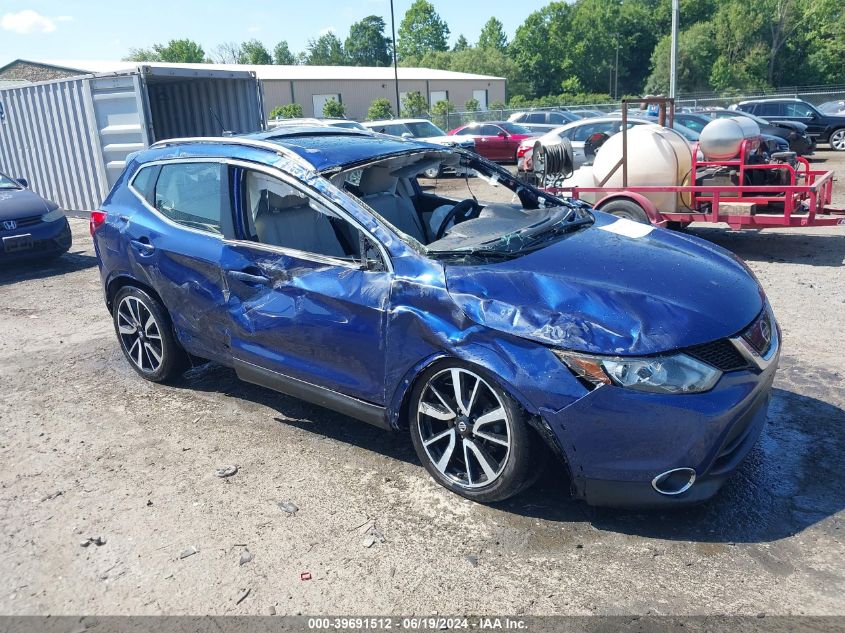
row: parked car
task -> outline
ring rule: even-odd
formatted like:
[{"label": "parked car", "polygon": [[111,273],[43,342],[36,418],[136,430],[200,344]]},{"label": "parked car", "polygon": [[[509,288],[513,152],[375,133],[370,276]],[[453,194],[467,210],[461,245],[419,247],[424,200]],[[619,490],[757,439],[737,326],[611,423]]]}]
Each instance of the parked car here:
[{"label": "parked car", "polygon": [[525,139],[539,137],[538,133],[532,132],[520,125],[510,122],[495,121],[491,122],[477,122],[456,128],[448,132],[449,136],[468,137],[473,139],[477,153],[491,160],[505,162],[517,162],[517,148]]},{"label": "parked car", "polygon": [[779,98],[775,99],[749,100],[738,103],[736,109],[754,114],[771,121],[789,121],[802,123],[807,126],[807,133],[817,143],[829,143],[831,148],[838,151],[845,151],[845,115],[823,114],[812,105],[800,99],[794,98]]},{"label": "parked car", "polygon": [[509,117],[508,121],[519,124],[525,128],[533,132],[537,132],[541,134],[560,126],[580,119],[581,117],[568,111],[560,110],[536,110],[534,111],[525,111],[512,113]]},{"label": "parked car", "polygon": [[[476,151],[476,145],[474,139],[457,139],[449,135],[429,120],[425,119],[391,119],[364,122],[363,126],[367,129],[376,132],[404,138],[411,138],[448,147],[458,147],[470,151]],[[451,165],[446,167],[428,168],[424,175],[432,179],[444,174],[451,174],[459,176],[470,175],[472,174],[458,165]]]},{"label": "parked car", "polygon": [[[349,130],[306,127],[237,137],[161,141],[133,155],[91,224],[105,298],[124,357],[140,376],[155,383],[174,378],[193,356],[232,367],[239,377],[407,435],[427,471],[444,487],[481,503],[505,499],[526,488],[540,473],[545,446],[566,464],[575,496],[597,505],[676,505],[709,499],[750,451],[763,427],[779,354],[780,331],[762,288],[740,259],[710,242],[593,210],[583,202],[558,198],[519,181],[506,169],[464,150]],[[461,201],[424,190],[415,177],[432,162],[466,162],[514,202],[488,203],[473,196]]]},{"label": "parked car", "polygon": [[[534,143],[538,140],[544,145],[550,145],[559,144],[564,138],[570,140],[573,151],[573,159],[574,169],[577,169],[586,162],[585,145],[586,141],[595,134],[603,134],[610,136],[622,130],[620,115],[578,120],[557,128],[538,138],[531,138],[522,142],[517,151],[517,166],[519,171],[526,171],[531,165]],[[635,125],[647,124],[652,123],[644,119],[629,118],[628,123],[629,128]]]},{"label": "parked car", "polygon": [[268,128],[271,129],[284,126],[319,125],[324,125],[334,127],[349,128],[363,130],[367,129],[360,123],[354,120],[335,118],[283,118],[281,119],[274,119],[268,120]]},{"label": "parked car", "polygon": [[817,108],[819,111],[825,114],[836,115],[845,115],[845,100],[836,100],[834,101],[830,101],[820,104]]},{"label": "parked car", "polygon": [[[686,129],[694,131],[698,136],[706,125],[712,122],[712,118],[703,113],[676,112],[674,120]],[[783,152],[790,151],[789,143],[783,137],[761,133],[761,137],[766,147],[766,151],[770,154],[778,152]]]},{"label": "parked car", "polygon": [[789,150],[794,152],[800,156],[812,155],[815,148],[815,142],[806,132],[807,126],[800,122],[788,121],[769,121],[753,114],[738,109],[710,108],[702,113],[712,118],[728,118],[736,116],[742,116],[750,118],[758,124],[763,134],[781,137],[789,143]]},{"label": "parked car", "polygon": [[605,116],[607,114],[601,111],[589,109],[573,109],[571,110],[567,110],[568,113],[576,116],[583,119],[588,118],[592,118]]},{"label": "parked car", "polygon": [[5,263],[18,260],[57,257],[68,251],[72,244],[72,238],[70,228],[64,213],[56,204],[42,197],[29,189],[27,181],[21,178],[13,179],[0,171],[0,262]]}]

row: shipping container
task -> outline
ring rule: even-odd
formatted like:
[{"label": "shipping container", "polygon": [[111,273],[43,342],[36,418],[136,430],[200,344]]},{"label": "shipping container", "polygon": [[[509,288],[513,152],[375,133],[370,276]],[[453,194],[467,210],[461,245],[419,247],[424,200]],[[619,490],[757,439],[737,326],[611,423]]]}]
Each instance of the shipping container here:
[{"label": "shipping container", "polygon": [[25,177],[34,191],[70,210],[91,210],[99,206],[123,169],[128,155],[161,139],[190,136],[217,136],[258,131],[265,127],[261,87],[254,72],[139,65],[136,69],[116,73],[89,75],[0,89],[0,169],[13,177]]}]

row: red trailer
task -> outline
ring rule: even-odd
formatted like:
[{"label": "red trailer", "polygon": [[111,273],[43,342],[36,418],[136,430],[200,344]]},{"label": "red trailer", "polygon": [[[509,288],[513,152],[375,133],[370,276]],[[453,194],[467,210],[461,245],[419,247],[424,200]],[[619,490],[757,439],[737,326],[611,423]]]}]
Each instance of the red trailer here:
[{"label": "red trailer", "polygon": [[[814,170],[806,159],[797,156],[793,164],[781,162],[754,163],[750,162],[750,142],[743,139],[738,157],[730,160],[716,161],[701,160],[697,142],[692,147],[692,175],[698,174],[700,168],[717,167],[732,167],[738,175],[738,184],[711,186],[670,184],[665,186],[627,186],[627,108],[629,103],[656,104],[659,108],[659,122],[671,127],[674,116],[674,100],[662,98],[648,98],[641,100],[622,100],[622,157],[608,176],[597,187],[561,186],[545,187],[552,193],[578,198],[587,193],[601,194],[594,208],[630,218],[631,203],[636,204],[654,225],[681,227],[693,222],[727,223],[731,229],[754,228],[845,225],[845,209],[831,208],[834,175],[832,171]],[[659,209],[645,196],[654,193],[674,193],[679,196],[684,211],[664,212]],[[740,184],[748,181],[752,170],[778,170],[780,184],[768,186]],[[622,187],[602,186],[618,169],[622,169]]]}]

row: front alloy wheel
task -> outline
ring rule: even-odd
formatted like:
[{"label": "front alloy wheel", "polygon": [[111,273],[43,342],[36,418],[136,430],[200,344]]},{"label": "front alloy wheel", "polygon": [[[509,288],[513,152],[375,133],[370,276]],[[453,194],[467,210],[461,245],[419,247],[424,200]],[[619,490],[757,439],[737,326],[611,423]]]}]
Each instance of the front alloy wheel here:
[{"label": "front alloy wheel", "polygon": [[455,364],[451,366],[428,371],[419,381],[413,397],[410,423],[415,450],[427,469],[438,482],[457,493],[477,501],[498,501],[513,496],[532,483],[534,478],[529,475],[532,438],[523,419],[524,414],[503,391],[483,378],[477,370]]},{"label": "front alloy wheel", "polygon": [[834,131],[831,135],[829,141],[831,148],[837,151],[845,151],[845,128],[841,128]]}]

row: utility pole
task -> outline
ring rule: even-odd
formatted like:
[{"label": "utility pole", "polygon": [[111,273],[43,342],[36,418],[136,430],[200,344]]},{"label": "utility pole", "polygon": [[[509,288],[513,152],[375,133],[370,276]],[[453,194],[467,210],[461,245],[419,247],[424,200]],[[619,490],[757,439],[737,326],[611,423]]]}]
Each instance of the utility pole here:
[{"label": "utility pole", "polygon": [[614,88],[614,100],[618,99],[618,82],[619,60],[619,50],[620,46],[617,38],[616,45],[615,75]]},{"label": "utility pole", "polygon": [[391,16],[392,38],[393,60],[395,87],[396,111],[396,117],[401,117],[401,110],[397,60],[396,39],[395,18],[394,9],[394,1],[390,0]]},{"label": "utility pole", "polygon": [[680,9],[679,4],[680,0],[672,0],[672,21],[671,44],[670,67],[670,83],[669,94],[670,98],[676,98],[677,82],[677,64],[678,42],[679,17]]}]

